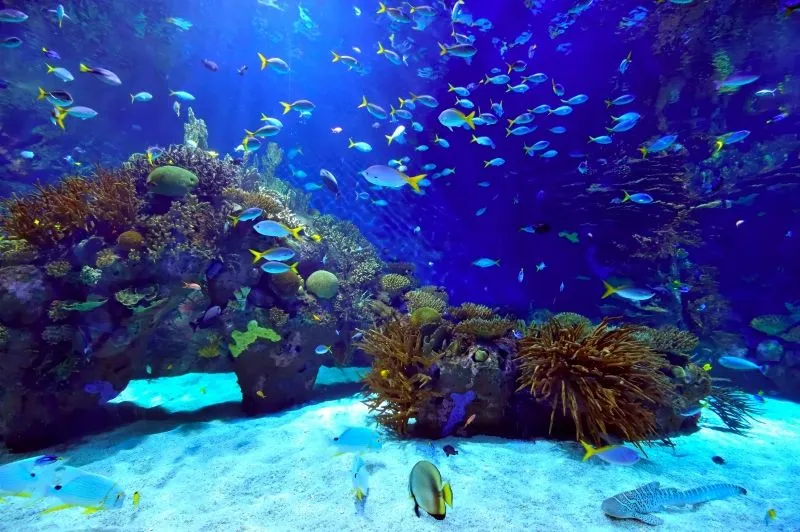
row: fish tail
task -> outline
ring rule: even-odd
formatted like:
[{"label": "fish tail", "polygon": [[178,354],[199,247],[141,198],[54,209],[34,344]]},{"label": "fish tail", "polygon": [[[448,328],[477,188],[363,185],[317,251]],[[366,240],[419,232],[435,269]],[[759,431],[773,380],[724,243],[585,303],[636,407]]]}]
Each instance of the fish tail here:
[{"label": "fish tail", "polygon": [[131,99],[131,103],[134,103],[135,99],[133,94],[130,94]]},{"label": "fish tail", "polygon": [[464,120],[472,130],[475,130],[475,127],[473,119],[474,119],[475,113],[473,110],[471,113],[465,116],[464,115]]},{"label": "fish tail", "polygon": [[290,103],[284,102],[280,102],[280,103],[283,107],[283,114],[287,114],[292,108],[292,104]]},{"label": "fish tail", "polygon": [[245,128],[245,132],[248,137],[253,137],[256,135],[253,132],[246,129]]},{"label": "fish tail", "polygon": [[74,505],[65,503],[54,507],[49,508],[41,512],[41,515],[43,515],[67,509],[74,507]]},{"label": "fish tail", "polygon": [[451,92],[455,91],[455,87],[452,84],[448,83],[448,92]]},{"label": "fish tail", "polygon": [[607,107],[610,107],[612,105],[612,101],[610,100],[604,100],[605,103]]},{"label": "fish tail", "polygon": [[404,180],[410,185],[414,192],[420,193],[419,182],[427,176],[427,174],[421,174],[412,177],[404,176]]},{"label": "fish tail", "polygon": [[368,102],[366,97],[364,94],[362,97],[362,101],[358,106],[358,108],[363,108],[368,106]]},{"label": "fish tail", "polygon": [[378,49],[377,53],[380,55],[385,53],[386,50],[383,47],[381,42],[379,40],[378,45]]},{"label": "fish tail", "polygon": [[267,58],[262,54],[263,53],[257,52],[261,64],[260,69],[263,70],[265,69],[268,63],[268,62]]},{"label": "fish tail", "polygon": [[48,64],[46,64],[48,74],[53,72],[56,69]]},{"label": "fish tail", "polygon": [[477,137],[473,134],[471,139],[471,143],[474,143],[478,141]]},{"label": "fish tail", "polygon": [[379,8],[376,13],[379,14],[385,13],[387,10],[385,4],[384,4],[381,2],[379,2]]},{"label": "fish tail", "polygon": [[507,84],[507,88],[506,92],[511,92],[512,88],[510,84]]},{"label": "fish tail", "polygon": [[341,58],[335,51],[331,51],[331,52],[333,56],[332,62],[338,62]]},{"label": "fish tail", "polygon": [[626,59],[627,61],[631,61],[632,50],[631,52],[630,50],[626,57]]},{"label": "fish tail", "polygon": [[587,460],[597,453],[597,449],[594,448],[589,444],[582,440],[579,441],[582,445],[585,451],[585,453],[582,459],[583,462],[587,461]]},{"label": "fish tail", "polygon": [[63,130],[65,131],[64,119],[68,113],[64,112],[63,113],[59,112],[55,117],[56,122],[59,127]]},{"label": "fish tail", "polygon": [[453,507],[453,498],[452,489],[449,483],[447,483],[443,486],[442,490],[444,501],[448,506]]},{"label": "fish tail", "polygon": [[724,141],[720,140],[716,140],[714,146],[714,154],[716,154],[720,152],[724,145]]},{"label": "fish tail", "polygon": [[388,145],[391,145],[393,138],[391,135],[385,135],[386,138],[388,142]]},{"label": "fish tail", "polygon": [[[232,222],[232,227],[234,227],[235,228],[239,221],[239,219],[237,216],[229,215],[228,217]],[[151,164],[152,166],[152,161]],[[253,251],[252,249],[251,252]]]},{"label": "fish tail", "polygon": [[390,116],[393,117],[396,112],[396,111],[392,105],[390,105]]},{"label": "fish tail", "polygon": [[601,299],[605,299],[618,292],[620,288],[616,288],[606,281],[603,281],[604,287],[605,287],[605,291],[601,298]]},{"label": "fish tail", "polygon": [[263,113],[261,113],[261,121],[267,121],[268,117]]},{"label": "fish tail", "polygon": [[447,54],[447,49],[442,43],[438,42],[437,43],[440,49],[440,56],[443,56]]},{"label": "fish tail", "polygon": [[[260,252],[256,250],[252,249],[249,249],[250,253],[254,256],[252,263],[254,264],[260,261],[264,256],[265,252]],[[236,219],[238,222],[238,218],[233,218]]]},{"label": "fish tail", "polygon": [[507,119],[507,121],[510,128],[513,124],[514,125],[515,120],[513,119]]},{"label": "fish tail", "polygon": [[605,127],[605,128],[608,132],[612,132],[614,131],[613,128],[611,128]]},{"label": "fish tail", "polygon": [[637,149],[642,153],[642,157],[643,159],[646,158],[648,151],[646,147],[641,147]]},{"label": "fish tail", "polygon": [[39,87],[38,89],[38,93],[37,100],[40,100],[45,98],[47,94],[47,93],[43,88]]},{"label": "fish tail", "polygon": [[91,72],[92,70],[91,68],[82,63],[80,63],[79,67],[79,71],[82,72]]},{"label": "fish tail", "polygon": [[[290,265],[290,271],[292,271],[294,273],[299,275],[299,273],[297,269],[299,262],[294,262],[294,263]],[[330,346],[329,347],[330,349]]]},{"label": "fish tail", "polygon": [[170,89],[168,89],[169,91],[169,96],[172,96],[176,94],[176,91],[174,91]]},{"label": "fish tail", "polygon": [[414,102],[418,99],[419,99],[419,96],[413,93],[409,93],[411,97],[411,101]]},{"label": "fish tail", "polygon": [[300,240],[300,238],[299,234],[304,228],[305,227],[301,225],[297,227],[289,230],[293,238],[297,239],[295,240]]},{"label": "fish tail", "polygon": [[491,162],[492,161],[484,161],[484,168],[488,168],[490,166]]},{"label": "fish tail", "polygon": [[631,197],[627,191],[623,190],[624,196],[622,200],[622,202],[630,201]]},{"label": "fish tail", "polygon": [[349,143],[348,148],[352,148],[356,145],[355,144],[352,138],[349,138],[348,141]]},{"label": "fish tail", "polygon": [[506,128],[507,136],[508,138],[511,134],[511,131],[513,131],[509,128]]}]

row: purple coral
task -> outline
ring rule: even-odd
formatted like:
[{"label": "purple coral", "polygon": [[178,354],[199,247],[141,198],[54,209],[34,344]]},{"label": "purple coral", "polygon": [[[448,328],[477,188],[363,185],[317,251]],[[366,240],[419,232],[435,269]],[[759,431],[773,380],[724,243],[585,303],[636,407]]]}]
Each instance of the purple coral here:
[{"label": "purple coral", "polygon": [[470,390],[464,393],[451,393],[450,397],[453,403],[448,419],[442,430],[442,438],[452,433],[456,425],[460,423],[465,418],[466,408],[476,397],[474,391]]}]

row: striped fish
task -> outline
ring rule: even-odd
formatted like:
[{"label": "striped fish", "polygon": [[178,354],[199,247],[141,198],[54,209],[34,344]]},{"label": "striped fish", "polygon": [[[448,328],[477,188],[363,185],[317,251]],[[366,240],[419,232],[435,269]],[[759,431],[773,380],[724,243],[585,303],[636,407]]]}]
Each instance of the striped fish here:
[{"label": "striped fish", "polygon": [[664,520],[649,514],[663,510],[665,506],[688,505],[697,504],[713,500],[723,499],[740,494],[747,494],[746,489],[730,484],[714,484],[681,491],[675,488],[661,488],[659,482],[651,482],[633,490],[620,493],[602,502],[602,509],[608,516],[623,519],[635,519],[650,525],[662,525]]}]

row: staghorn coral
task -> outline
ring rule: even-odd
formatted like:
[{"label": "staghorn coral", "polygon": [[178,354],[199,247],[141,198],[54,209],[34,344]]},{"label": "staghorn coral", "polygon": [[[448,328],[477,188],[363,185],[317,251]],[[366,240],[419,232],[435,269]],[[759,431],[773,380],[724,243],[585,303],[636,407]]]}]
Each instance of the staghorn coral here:
[{"label": "staghorn coral", "polygon": [[659,352],[670,353],[687,353],[693,351],[697,346],[700,339],[689,331],[681,330],[673,326],[667,326],[657,329],[641,326],[634,333],[633,338],[646,344],[652,349]]},{"label": "staghorn coral", "polygon": [[0,221],[0,229],[14,238],[22,239],[39,248],[57,247],[62,242],[69,245],[88,235],[98,235],[112,243],[117,236],[134,222],[141,204],[132,181],[123,176],[98,167],[93,178],[69,177],[54,185],[36,185],[36,191],[26,196],[16,196],[4,203],[7,214]]},{"label": "staghorn coral", "polygon": [[66,276],[70,272],[72,267],[69,261],[63,260],[57,260],[45,264],[44,269],[47,275],[51,277],[58,278]]},{"label": "staghorn coral", "polygon": [[527,389],[535,399],[552,406],[549,430],[552,434],[557,411],[564,417],[569,414],[575,427],[575,439],[590,441],[597,445],[602,443],[601,435],[605,434],[621,437],[636,444],[653,436],[656,430],[655,407],[669,403],[673,392],[672,384],[661,371],[666,365],[666,361],[645,344],[634,339],[635,328],[625,327],[609,330],[609,319],[607,317],[585,337],[581,323],[565,328],[553,319],[520,340],[516,359],[520,372],[518,379],[518,390]]},{"label": "staghorn coral", "polygon": [[364,378],[364,382],[370,393],[364,403],[375,415],[376,421],[400,436],[408,435],[408,421],[416,416],[422,406],[438,395],[425,385],[431,380],[427,373],[440,357],[438,354],[424,355],[420,331],[404,318],[394,318],[383,327],[368,329],[359,347],[373,358],[372,368]]},{"label": "staghorn coral", "polygon": [[471,318],[460,322],[455,326],[454,331],[457,334],[476,338],[480,340],[492,340],[503,337],[512,328],[513,324],[510,320],[499,318],[488,319],[480,318]]},{"label": "staghorn coral", "polygon": [[404,297],[409,311],[412,312],[417,309],[425,307],[434,309],[443,314],[448,306],[449,297],[446,292],[439,290],[435,287],[426,286],[406,293]]},{"label": "staghorn coral", "polygon": [[375,282],[378,273],[383,267],[375,249],[369,241],[363,236],[355,225],[346,221],[342,221],[328,215],[315,218],[313,224],[316,229],[328,246],[328,263],[336,273],[342,273],[339,277],[342,282],[361,288]]},{"label": "staghorn coral", "polygon": [[174,201],[168,212],[162,215],[154,215],[140,218],[139,224],[142,228],[147,245],[146,254],[155,261],[163,256],[175,255],[186,252],[205,257],[210,258],[220,241],[224,225],[224,215],[214,209],[207,203],[199,201],[197,196],[191,195],[181,201]]},{"label": "staghorn coral", "polygon": [[486,306],[473,303],[467,302],[462,304],[458,307],[451,307],[449,310],[449,314],[454,318],[459,321],[473,318],[490,319],[494,316],[494,311],[490,308]]},{"label": "staghorn coral", "polygon": [[381,289],[391,295],[399,294],[408,289],[412,284],[412,280],[403,275],[392,273],[381,276],[379,283]]}]

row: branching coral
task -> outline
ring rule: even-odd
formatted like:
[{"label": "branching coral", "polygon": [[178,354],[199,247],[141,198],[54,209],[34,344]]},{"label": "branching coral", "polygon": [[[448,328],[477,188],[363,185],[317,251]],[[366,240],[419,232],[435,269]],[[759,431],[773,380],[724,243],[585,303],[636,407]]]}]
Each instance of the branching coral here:
[{"label": "branching coral", "polygon": [[416,416],[422,406],[438,395],[426,386],[430,379],[428,372],[441,356],[435,353],[427,357],[423,352],[423,342],[419,330],[403,318],[397,318],[388,322],[384,327],[371,329],[366,332],[360,346],[366,353],[373,357],[372,369],[364,378],[365,385],[371,393],[364,402],[375,415],[377,422],[399,435],[407,435],[409,420]]},{"label": "branching coral", "polygon": [[88,235],[100,235],[112,244],[117,236],[133,224],[141,204],[132,181],[117,174],[98,167],[93,178],[73,177],[65,179],[56,185],[37,185],[34,193],[21,197],[15,197],[4,203],[8,212],[0,222],[0,228],[7,234],[41,248],[54,247],[63,242],[71,244]]},{"label": "branching coral", "polygon": [[491,340],[499,338],[507,334],[514,324],[510,320],[499,318],[486,319],[482,318],[471,318],[460,322],[455,326],[454,331],[457,334],[473,337],[482,340]]},{"label": "branching coral", "polygon": [[408,289],[412,284],[411,279],[404,275],[391,273],[381,276],[380,281],[380,289],[391,295],[399,294]]},{"label": "branching coral", "polygon": [[468,302],[462,304],[458,307],[451,307],[449,310],[449,314],[457,320],[465,320],[473,318],[491,319],[494,315],[494,311],[490,308],[483,305]]},{"label": "branching coral", "polygon": [[341,272],[340,280],[348,284],[358,287],[363,287],[377,281],[377,275],[383,266],[372,244],[365,238],[354,224],[344,221],[340,221],[333,217],[328,215],[315,218],[313,224],[328,246],[328,259],[329,263],[337,273]]},{"label": "branching coral", "polygon": [[448,306],[449,297],[446,292],[442,291],[435,287],[430,286],[427,286],[411,291],[405,294],[405,298],[409,312],[412,312],[417,309],[425,307],[434,309],[443,314]]},{"label": "branching coral", "polygon": [[168,212],[162,215],[153,215],[141,218],[139,222],[144,234],[148,255],[155,260],[166,254],[177,254],[183,252],[188,252],[201,255],[211,253],[218,245],[224,225],[223,215],[214,209],[207,203],[198,201],[197,196],[189,196],[185,199],[173,202]]},{"label": "branching coral", "polygon": [[581,324],[563,328],[555,319],[532,331],[520,341],[516,359],[519,367],[518,390],[527,389],[535,399],[551,405],[550,432],[553,428],[557,411],[563,418],[569,414],[575,426],[576,440],[587,440],[599,445],[603,434],[621,437],[634,443],[653,437],[656,430],[655,411],[657,406],[670,403],[673,387],[661,370],[666,364],[665,360],[645,344],[634,339],[635,330],[626,326],[610,330],[607,317],[586,337]]},{"label": "branching coral", "polygon": [[668,326],[657,329],[642,326],[644,327],[638,327],[633,337],[638,340],[648,345],[655,351],[667,353],[688,353],[694,350],[697,346],[699,341],[698,337],[688,331],[681,330],[673,326]]},{"label": "branching coral", "polygon": [[756,416],[762,413],[755,405],[747,393],[731,387],[715,385],[712,386],[711,391],[708,397],[709,408],[719,417],[731,431],[737,434],[742,435],[748,431],[751,427],[751,420],[757,421]]}]

